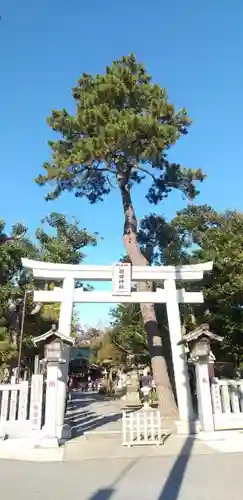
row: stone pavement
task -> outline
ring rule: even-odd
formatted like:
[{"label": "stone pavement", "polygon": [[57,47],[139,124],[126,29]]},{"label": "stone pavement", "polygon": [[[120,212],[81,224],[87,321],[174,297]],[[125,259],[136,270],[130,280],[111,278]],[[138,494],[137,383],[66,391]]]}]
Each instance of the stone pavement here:
[{"label": "stone pavement", "polygon": [[[43,450],[35,450],[40,462],[25,462],[18,460],[0,460],[0,484],[1,500],[69,500],[73,498],[79,500],[228,500],[241,500],[243,488],[242,461],[243,453],[230,453],[229,446],[226,454],[219,451],[226,443],[222,441],[207,443],[191,437],[170,436],[162,447],[139,447],[125,448],[121,446],[121,438],[118,434],[121,428],[119,402],[103,402],[94,395],[77,395],[69,408],[68,419],[72,424],[76,437],[59,449],[62,453],[62,461],[49,463],[41,463]],[[234,434],[234,447],[239,443],[239,450],[243,450],[242,440],[243,434]]]},{"label": "stone pavement", "polygon": [[217,450],[203,442],[190,437],[172,435],[167,438],[164,444],[159,447],[155,446],[134,446],[130,448],[121,445],[121,438],[115,437],[110,439],[97,436],[96,439],[87,439],[84,437],[77,438],[72,440],[66,444],[63,459],[66,461],[78,461],[98,459],[102,460],[108,457],[111,459],[121,459],[134,458],[151,457],[156,458],[166,456],[175,456],[188,454],[188,448],[191,455],[204,455],[217,453]]},{"label": "stone pavement", "polygon": [[[73,498],[79,500],[228,500],[241,500],[243,488],[242,453],[229,453],[229,447],[226,454],[218,453],[224,443],[220,441],[210,444],[191,437],[170,436],[162,447],[139,447],[125,448],[121,446],[121,436],[120,403],[116,401],[103,401],[95,395],[76,395],[69,408],[67,419],[72,425],[76,437],[59,449],[62,454],[62,461],[41,463],[43,450],[35,450],[39,457],[39,463],[16,460],[0,460],[0,484],[1,500],[69,500]],[[240,443],[239,449],[243,450],[241,434],[235,434],[235,444]]]},{"label": "stone pavement", "polygon": [[96,459],[79,462],[45,463],[40,464],[15,461],[0,461],[0,480],[1,500],[68,500],[72,499],[83,500],[203,500],[242,500],[243,483],[242,466],[242,455],[238,454],[229,455],[221,454],[199,455],[190,455],[189,446],[186,454],[182,454],[177,457],[173,456],[113,459]]},{"label": "stone pavement", "polygon": [[[105,398],[96,393],[84,393],[74,392],[72,402],[68,404],[67,414],[65,422],[71,426],[72,430],[72,436],[75,438],[83,435],[84,434],[89,436],[89,438],[105,435],[119,435],[122,431],[122,400],[118,399],[114,400]],[[168,428],[174,427],[174,423],[167,420],[165,423],[166,430]]]},{"label": "stone pavement", "polygon": [[66,418],[66,422],[72,427],[72,433],[73,437],[77,437],[87,433],[101,434],[105,433],[116,432],[121,433],[121,400],[104,400],[104,398],[96,393],[75,393],[74,391],[72,402],[68,404],[68,409]]},{"label": "stone pavement", "polygon": [[[128,449],[121,446],[122,437],[121,432],[122,431],[121,410],[122,400],[105,400],[97,394],[89,393],[74,393],[73,401],[69,404],[66,421],[72,428],[73,439],[66,444],[64,456],[66,460],[81,460],[91,458],[106,458],[108,453],[109,457],[119,458],[145,456],[177,455],[183,448],[185,442],[185,438],[172,434],[163,446],[159,447],[139,447]],[[198,436],[193,440],[193,444],[191,452],[194,454],[209,454],[215,452],[225,453],[236,452],[243,452],[243,432],[230,431],[222,433],[217,432],[214,437],[207,436],[207,441],[200,441]],[[174,423],[167,420],[163,422],[165,429],[173,430]]]}]

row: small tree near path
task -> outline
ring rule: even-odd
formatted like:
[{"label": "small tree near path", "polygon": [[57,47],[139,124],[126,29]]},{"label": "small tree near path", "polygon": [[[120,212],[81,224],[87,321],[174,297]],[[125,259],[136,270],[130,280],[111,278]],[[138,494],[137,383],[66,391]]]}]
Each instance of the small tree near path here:
[{"label": "small tree near path", "polygon": [[[78,197],[85,197],[92,203],[103,200],[104,196],[109,194],[113,187],[117,188],[122,201],[124,213],[124,244],[130,260],[133,265],[147,266],[148,262],[140,250],[137,238],[138,225],[131,195],[133,186],[142,182],[146,177],[152,180],[146,197],[150,202],[156,204],[164,199],[172,189],[177,189],[190,198],[194,198],[197,193],[194,181],[202,181],[204,176],[200,169],[195,171],[170,162],[166,154],[170,147],[182,136],[187,134],[190,120],[185,109],[176,112],[173,105],[168,102],[166,90],[153,83],[144,66],[136,61],[136,57],[132,54],[115,61],[106,69],[105,73],[96,75],[83,74],[73,92],[73,97],[76,102],[76,115],[71,115],[65,110],[53,110],[48,122],[51,128],[62,136],[59,140],[49,142],[52,152],[52,162],[44,164],[45,174],[38,177],[37,182],[41,185],[52,182],[54,187],[52,192],[47,195],[47,200],[56,199],[63,191],[72,191]],[[167,371],[166,363],[163,354],[162,338],[157,324],[154,305],[150,304],[141,304],[141,311],[147,335],[153,370],[161,409],[164,415],[171,415],[177,410]],[[144,282],[138,285],[139,291],[149,291],[153,288],[151,283]]]}]

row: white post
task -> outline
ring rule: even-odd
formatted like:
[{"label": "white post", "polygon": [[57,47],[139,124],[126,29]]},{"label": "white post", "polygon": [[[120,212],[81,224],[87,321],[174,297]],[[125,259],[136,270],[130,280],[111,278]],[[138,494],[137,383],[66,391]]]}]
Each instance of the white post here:
[{"label": "white post", "polygon": [[17,368],[13,368],[12,373],[11,379],[10,380],[10,384],[16,384],[17,378]]},{"label": "white post", "polygon": [[201,426],[201,430],[204,432],[214,432],[214,424],[211,393],[209,377],[208,366],[207,362],[198,361],[196,364],[196,376],[197,392],[198,406],[199,418]]},{"label": "white post", "polygon": [[179,306],[177,298],[176,284],[173,279],[166,279],[164,282],[164,287],[166,294],[166,304],[171,346],[173,364],[178,407],[179,415],[180,420],[189,426],[189,422],[193,420],[194,416],[193,412],[191,394],[190,390],[187,363],[185,356],[184,348],[182,345],[178,345],[182,338],[180,315]]},{"label": "white post", "polygon": [[[70,352],[70,347],[65,346],[64,357],[65,355],[65,363],[59,365],[58,370],[57,404],[56,412],[56,418],[57,438],[66,438],[70,436],[70,430],[68,426],[64,426],[64,421],[67,385],[68,372]],[[73,299],[75,283],[75,279],[71,276],[63,279],[63,299],[61,303],[58,329],[60,333],[68,337],[71,337],[71,332],[73,309]]]},{"label": "white post", "polygon": [[37,354],[34,359],[34,374],[39,374],[40,361],[39,356],[38,354]]},{"label": "white post", "polygon": [[58,393],[58,366],[48,364],[47,367],[46,393],[45,410],[45,423],[42,429],[43,437],[50,439],[58,439],[57,432],[56,422],[57,412],[57,407],[58,399],[57,401]]},{"label": "white post", "polygon": [[42,415],[43,403],[43,375],[37,374],[32,376],[31,384],[30,407],[30,413],[29,418],[31,422],[31,426],[32,430],[37,430],[38,432],[41,428]]}]

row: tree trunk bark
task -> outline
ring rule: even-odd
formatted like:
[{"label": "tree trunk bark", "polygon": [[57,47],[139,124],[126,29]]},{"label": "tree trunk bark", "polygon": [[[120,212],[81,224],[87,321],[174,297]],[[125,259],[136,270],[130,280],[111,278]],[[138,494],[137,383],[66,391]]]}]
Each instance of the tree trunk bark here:
[{"label": "tree trunk bark", "polygon": [[[163,416],[177,416],[177,408],[167,369],[166,361],[164,356],[162,338],[156,317],[154,304],[140,304],[140,307],[146,333],[147,333],[148,345],[150,354],[154,380],[155,381],[160,411]],[[125,218],[123,239],[126,250],[132,265],[148,266],[148,262],[141,252],[137,238],[137,221],[131,198],[129,184],[121,181],[119,185],[121,193]],[[138,291],[152,291],[153,284],[149,282],[142,282],[138,284]]]}]

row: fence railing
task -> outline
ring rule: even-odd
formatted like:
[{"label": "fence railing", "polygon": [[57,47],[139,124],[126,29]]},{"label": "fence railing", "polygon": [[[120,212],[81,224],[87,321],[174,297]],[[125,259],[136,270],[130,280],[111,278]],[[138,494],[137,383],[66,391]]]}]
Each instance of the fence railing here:
[{"label": "fence railing", "polygon": [[39,430],[41,426],[43,401],[43,375],[33,375],[30,385],[28,381],[24,381],[17,384],[0,384],[0,436],[6,435],[25,435],[33,431]]},{"label": "fence railing", "polygon": [[226,379],[214,379],[211,388],[213,410],[214,414],[242,414],[243,417],[243,379],[236,380]]},{"label": "fence railing", "polygon": [[159,411],[149,410],[139,411],[135,412],[127,411],[123,411],[122,427],[123,435],[123,440],[122,445],[130,447],[132,446],[152,444],[159,446],[164,442],[167,432],[162,429],[161,420],[161,416]]}]

